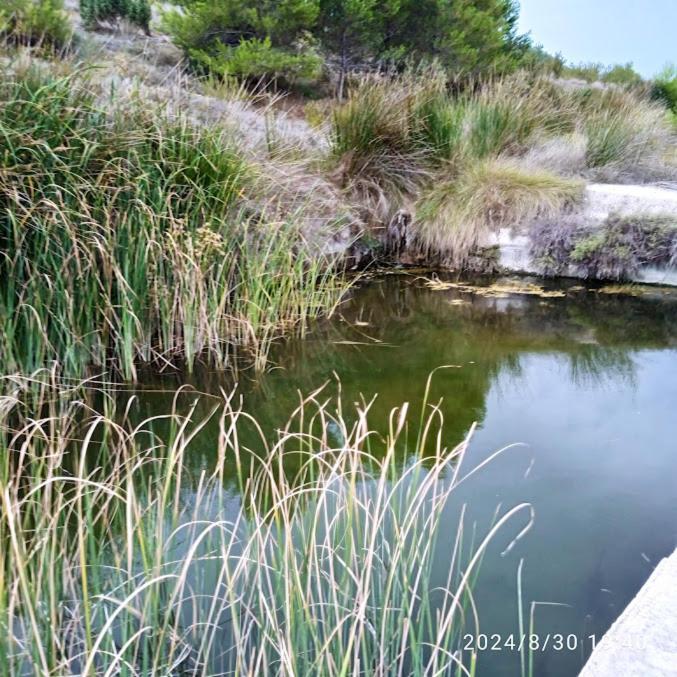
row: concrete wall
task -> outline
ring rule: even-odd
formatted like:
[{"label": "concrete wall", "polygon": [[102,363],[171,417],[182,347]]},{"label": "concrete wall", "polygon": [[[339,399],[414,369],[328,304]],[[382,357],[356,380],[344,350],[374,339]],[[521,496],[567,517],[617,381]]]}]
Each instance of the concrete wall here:
[{"label": "concrete wall", "polygon": [[[662,215],[674,215],[677,223],[677,186],[637,186],[593,184],[586,188],[587,195],[581,218],[592,229],[598,227],[613,213],[624,217],[638,214],[651,216]],[[499,246],[500,256],[500,265],[508,272],[538,274],[538,268],[531,259],[529,238],[517,229],[505,228],[491,235],[488,245]],[[677,267],[666,268],[645,267],[631,281],[642,283],[677,286]],[[573,277],[579,276],[574,268],[567,273]]]},{"label": "concrete wall", "polygon": [[677,550],[672,556],[661,561],[647,582],[597,646],[579,677],[663,677],[677,675]]}]

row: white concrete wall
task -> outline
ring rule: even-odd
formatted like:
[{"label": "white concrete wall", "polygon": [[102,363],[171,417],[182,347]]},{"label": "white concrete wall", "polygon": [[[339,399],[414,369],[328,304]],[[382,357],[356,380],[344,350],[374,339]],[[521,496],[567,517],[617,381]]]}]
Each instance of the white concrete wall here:
[{"label": "white concrete wall", "polygon": [[677,550],[672,556],[661,561],[645,585],[599,643],[578,677],[664,677],[677,675]]}]

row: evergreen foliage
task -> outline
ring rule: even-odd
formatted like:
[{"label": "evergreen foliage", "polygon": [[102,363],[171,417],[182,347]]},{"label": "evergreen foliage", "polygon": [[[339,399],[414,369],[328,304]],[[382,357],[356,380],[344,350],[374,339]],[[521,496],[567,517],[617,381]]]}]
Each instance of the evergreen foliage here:
[{"label": "evergreen foliage", "polygon": [[0,37],[9,44],[27,46],[37,46],[51,50],[59,50],[67,46],[72,37],[72,30],[63,6],[63,0],[3,0],[0,4]]},{"label": "evergreen foliage", "polygon": [[149,0],[80,0],[80,11],[83,20],[88,27],[95,27],[101,22],[114,22],[125,19],[138,26],[148,33],[150,29],[151,11]]},{"label": "evergreen foliage", "polygon": [[310,30],[315,25],[318,14],[317,0],[221,0],[215,3],[191,0],[181,0],[181,9],[165,12],[164,23],[178,45],[183,48],[193,62],[209,72],[259,81],[280,82],[284,85],[292,84],[301,79],[316,79],[321,72],[322,61],[316,52]]},{"label": "evergreen foliage", "polygon": [[677,115],[677,66],[670,65],[665,67],[661,73],[657,77],[654,82],[652,93],[653,98],[662,101],[670,109],[673,114]]},{"label": "evergreen foliage", "polygon": [[[165,26],[188,55],[204,64],[207,53],[212,70],[218,61],[233,61],[232,49],[247,41],[256,40],[259,46],[269,39],[271,50],[299,51],[299,42],[308,42],[308,37],[338,63],[340,95],[347,74],[355,69],[372,69],[389,62],[399,66],[405,62],[438,61],[452,76],[474,76],[487,71],[504,72],[515,68],[529,44],[527,39],[517,35],[518,6],[514,0],[220,0],[213,2],[198,0],[179,0],[180,9],[165,13]],[[259,59],[256,66],[240,69],[244,75],[265,65]],[[233,67],[227,63],[215,70],[234,73]],[[224,44],[232,50],[222,50]]]}]

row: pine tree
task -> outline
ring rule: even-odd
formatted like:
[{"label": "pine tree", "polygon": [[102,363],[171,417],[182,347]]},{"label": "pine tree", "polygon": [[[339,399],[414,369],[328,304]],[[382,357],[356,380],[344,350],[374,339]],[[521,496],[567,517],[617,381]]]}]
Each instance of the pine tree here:
[{"label": "pine tree", "polygon": [[388,22],[396,13],[399,6],[399,0],[320,0],[320,8],[317,29],[317,34],[325,48],[338,56],[340,77],[339,75],[338,96],[342,98],[346,76],[352,67],[359,62],[367,60],[382,53],[385,46],[385,34]]},{"label": "pine tree", "polygon": [[148,33],[150,24],[151,12],[149,0],[80,0],[80,11],[84,24],[88,27],[95,27],[98,23],[107,21],[114,22],[124,18],[138,26]]},{"label": "pine tree", "polygon": [[510,67],[527,47],[527,40],[517,35],[518,4],[514,0],[401,0],[399,9],[392,19],[387,40],[388,47],[401,49],[403,53],[420,57],[435,57],[449,71],[457,74],[474,75],[489,69],[505,69]]},{"label": "pine tree", "polygon": [[128,0],[127,17],[130,21],[144,30],[148,35],[150,32],[151,9],[148,0]]}]

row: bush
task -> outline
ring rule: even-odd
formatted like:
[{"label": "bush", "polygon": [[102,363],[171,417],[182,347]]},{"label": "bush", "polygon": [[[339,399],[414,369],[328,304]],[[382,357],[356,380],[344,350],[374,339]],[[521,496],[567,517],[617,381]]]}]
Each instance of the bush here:
[{"label": "bush", "polygon": [[37,46],[53,50],[61,50],[68,45],[72,37],[72,31],[68,17],[63,7],[63,0],[4,0],[0,9],[0,36],[10,44],[24,46]]},{"label": "bush", "polygon": [[190,54],[196,62],[206,67],[209,72],[226,77],[234,76],[243,79],[267,84],[272,83],[291,86],[302,80],[314,80],[320,76],[323,63],[320,56],[311,52],[306,54],[294,53],[288,50],[273,47],[269,37],[262,40],[253,38],[249,40],[243,40],[235,46],[226,45],[219,43],[215,45],[211,53],[203,50],[192,50]]},{"label": "bush", "polygon": [[552,75],[557,78],[562,76],[565,66],[565,62],[563,56],[559,53],[553,55],[549,53],[540,45],[530,45],[524,52],[519,63],[520,68],[537,74],[546,75]]},{"label": "bush", "polygon": [[562,77],[583,80],[589,83],[600,81],[605,68],[603,64],[599,63],[580,63],[578,64],[570,64],[564,67],[562,71]]},{"label": "bush", "polygon": [[641,75],[635,71],[632,62],[625,64],[618,64],[609,68],[602,76],[602,81],[606,83],[613,84],[628,88],[636,87],[642,85],[643,79]]},{"label": "bush", "polygon": [[613,84],[627,88],[639,86],[643,83],[643,78],[634,68],[633,63],[629,62],[625,64],[617,64],[610,66],[606,66],[601,63],[591,63],[571,64],[563,68],[561,72],[562,77],[578,79],[584,80],[589,83],[601,82],[609,84]]},{"label": "bush", "polygon": [[314,0],[289,0],[271,5],[267,0],[222,0],[218,3],[198,1],[180,3],[182,7],[165,12],[162,24],[192,61],[202,69],[212,73],[285,84],[318,77],[322,68],[322,61],[309,38],[308,31],[317,19],[318,7]]},{"label": "bush", "polygon": [[149,0],[80,0],[80,12],[85,25],[91,28],[96,26],[101,22],[114,22],[125,19],[138,26],[148,33],[150,29],[151,11]]},{"label": "bush", "polygon": [[667,66],[655,79],[652,90],[652,97],[666,105],[672,113],[677,115],[677,67],[673,66]]},{"label": "bush", "polygon": [[531,233],[531,255],[545,274],[553,275],[566,274],[570,268],[587,277],[617,280],[628,279],[646,265],[673,265],[677,263],[677,218],[667,216],[649,216],[638,215],[626,217],[611,216],[598,228],[591,228],[585,224],[575,223],[554,224],[546,221],[538,224]]}]

